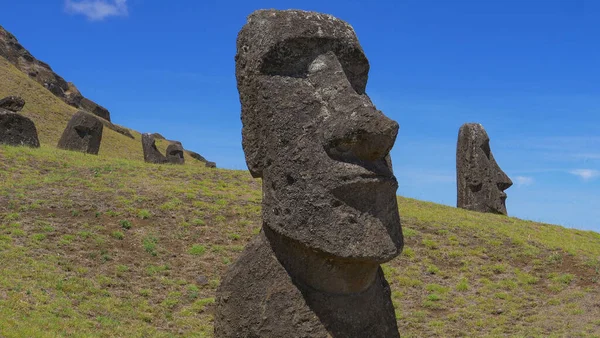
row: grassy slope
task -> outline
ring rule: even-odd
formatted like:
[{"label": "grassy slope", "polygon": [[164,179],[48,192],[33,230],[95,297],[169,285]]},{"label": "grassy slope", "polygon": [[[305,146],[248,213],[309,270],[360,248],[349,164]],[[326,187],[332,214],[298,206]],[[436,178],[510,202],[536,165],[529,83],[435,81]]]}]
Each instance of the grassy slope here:
[{"label": "grassy slope", "polygon": [[[63,131],[72,115],[78,110],[68,105],[51,93],[38,83],[32,80],[2,57],[0,57],[0,98],[11,95],[22,96],[26,103],[25,107],[21,113],[33,120],[36,126],[41,144],[55,147]],[[114,157],[129,159],[143,160],[140,133],[132,130],[135,139],[131,139],[105,127],[103,131],[103,136],[99,156]],[[157,147],[164,153],[169,142],[162,140],[156,140]],[[190,163],[197,162],[185,153],[186,161]]]},{"label": "grassy slope", "polygon": [[[220,277],[260,226],[260,183],[244,171],[212,170],[197,166],[159,166],[131,160],[92,156],[45,147],[34,149],[0,146],[0,312],[0,337],[45,336],[102,336],[106,337],[179,336],[211,336],[214,294]],[[383,267],[392,288],[399,328],[403,337],[444,336],[600,336],[600,234],[487,214],[482,214],[399,197],[406,243],[404,254]]]},{"label": "grassy slope", "polygon": [[[139,132],[133,132],[135,141],[105,127],[99,157],[54,149],[55,145],[74,110],[0,57],[0,97],[19,94],[27,101],[23,113],[36,123],[42,145],[40,149],[0,147],[0,337],[47,336],[211,336],[213,296],[220,277],[260,226],[260,182],[251,179],[247,172],[206,169],[188,157],[185,166],[157,166],[143,163]],[[402,256],[383,266],[392,288],[400,332],[403,337],[442,336],[600,336],[600,234],[569,229],[493,215],[475,213],[410,199],[398,198],[407,245]],[[158,140],[157,145],[164,152],[167,142]]]}]

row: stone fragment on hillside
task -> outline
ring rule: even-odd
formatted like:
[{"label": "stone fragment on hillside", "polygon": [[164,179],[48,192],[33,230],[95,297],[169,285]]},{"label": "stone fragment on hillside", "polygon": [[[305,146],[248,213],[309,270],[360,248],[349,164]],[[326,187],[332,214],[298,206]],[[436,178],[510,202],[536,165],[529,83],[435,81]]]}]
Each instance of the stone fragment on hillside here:
[{"label": "stone fragment on hillside", "polygon": [[504,191],[513,184],[509,177],[502,171],[492,155],[489,136],[481,124],[475,123],[466,123],[460,128],[458,137],[456,159],[457,185],[457,207],[469,210],[507,215],[506,205],[505,203],[507,196]]},{"label": "stone fragment on hillside", "polygon": [[211,161],[209,161],[201,155],[199,153],[187,150],[187,151],[190,156],[191,157],[197,160],[205,163],[205,167],[212,168],[216,168],[216,163]]},{"label": "stone fragment on hillside", "polygon": [[150,134],[156,139],[160,139],[165,140],[167,139],[159,133],[152,133],[154,134]]},{"label": "stone fragment on hillside", "polygon": [[73,83],[69,82],[67,83],[68,87],[67,89],[64,93],[65,98],[64,99],[66,103],[72,106],[76,107],[80,107],[81,105],[81,101],[83,100],[83,96]]},{"label": "stone fragment on hillside", "polygon": [[101,143],[103,130],[103,123],[95,116],[83,111],[79,111],[74,114],[68,123],[58,143],[58,148],[82,152],[97,155],[99,151]]},{"label": "stone fragment on hillside", "polygon": [[180,142],[175,142],[177,143],[172,143],[167,147],[166,152],[166,156],[169,163],[176,164],[184,164],[185,161],[184,158],[183,148]]},{"label": "stone fragment on hillside", "polygon": [[21,97],[17,96],[9,96],[2,99],[0,99],[0,109],[3,109],[14,112],[18,112],[22,110],[25,104],[25,102]]},{"label": "stone fragment on hillside", "polygon": [[110,121],[110,115],[109,111],[105,108],[86,98],[82,98],[80,102],[81,106],[81,108],[87,111],[108,121]]},{"label": "stone fragment on hillside", "polygon": [[39,147],[40,145],[36,128],[34,122],[22,115],[15,112],[9,111],[4,109],[0,109],[0,144],[3,144],[15,146],[20,146]]},{"label": "stone fragment on hillside", "polygon": [[144,133],[142,136],[142,143],[144,158],[145,162],[159,164],[163,164],[168,162],[167,158],[158,150],[156,146],[154,137],[148,133]]},{"label": "stone fragment on hillside", "polygon": [[248,167],[253,177],[262,178],[262,231],[248,245],[223,278],[216,295],[215,337],[399,337],[390,288],[379,265],[401,254],[403,240],[396,198],[397,182],[392,170],[389,153],[396,139],[398,124],[377,110],[365,92],[369,65],[352,27],[345,22],[326,14],[293,10],[260,10],[251,14],[237,38],[236,75],[242,110],[242,143]]}]

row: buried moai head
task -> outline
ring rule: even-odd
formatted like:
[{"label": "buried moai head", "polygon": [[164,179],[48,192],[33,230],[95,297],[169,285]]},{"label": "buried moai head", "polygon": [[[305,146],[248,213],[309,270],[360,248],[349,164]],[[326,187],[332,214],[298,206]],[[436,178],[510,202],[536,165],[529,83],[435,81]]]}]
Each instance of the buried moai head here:
[{"label": "buried moai head", "polygon": [[237,37],[236,76],[242,106],[243,144],[247,163],[252,176],[263,178],[263,223],[269,233],[275,233],[298,245],[331,256],[357,261],[380,263],[390,260],[402,251],[403,241],[396,199],[397,182],[393,174],[389,155],[398,131],[398,124],[378,111],[365,93],[369,65],[352,27],[346,23],[329,15],[311,12],[266,10],[253,12]]},{"label": "buried moai head", "polygon": [[40,147],[40,143],[38,137],[37,130],[33,121],[26,117],[17,113],[0,108],[0,144],[5,144],[15,146],[19,146]]},{"label": "buried moai head", "polygon": [[490,148],[489,137],[482,125],[475,123],[468,123],[461,126],[458,137],[456,161],[457,175],[457,206],[464,209],[501,214],[507,215],[505,202],[507,195],[503,192],[513,184],[510,178],[500,169],[493,156]]},{"label": "buried moai head", "polygon": [[175,164],[183,164],[184,162],[184,155],[183,150],[184,150],[180,142],[174,142],[176,143],[172,143],[167,147],[166,151],[166,155],[168,162]]},{"label": "buried moai head", "polygon": [[21,97],[17,96],[10,96],[2,99],[0,99],[0,108],[8,110],[8,111],[17,112],[21,111],[25,104],[25,102]]},{"label": "buried moai head", "polygon": [[103,124],[94,115],[81,111],[76,112],[68,123],[58,143],[58,148],[69,150],[78,151],[91,154],[98,154],[101,144],[103,129]]},{"label": "buried moai head", "polygon": [[158,150],[155,143],[155,139],[153,135],[149,133],[142,133],[142,141],[143,153],[145,162],[150,163],[162,164],[168,162],[167,158]]}]

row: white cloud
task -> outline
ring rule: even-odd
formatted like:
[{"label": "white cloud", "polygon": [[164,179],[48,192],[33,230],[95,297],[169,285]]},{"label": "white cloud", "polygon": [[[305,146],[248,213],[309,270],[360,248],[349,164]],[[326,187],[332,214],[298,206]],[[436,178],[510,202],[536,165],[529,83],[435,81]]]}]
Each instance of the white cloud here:
[{"label": "white cloud", "polygon": [[578,176],[584,180],[589,180],[597,177],[600,176],[600,171],[591,169],[575,169],[577,170],[572,170],[568,173]]},{"label": "white cloud", "polygon": [[111,16],[128,16],[128,10],[126,2],[128,0],[65,0],[65,7],[68,12],[75,14],[81,14],[85,16],[90,20],[95,21],[100,21]]},{"label": "white cloud", "polygon": [[534,179],[532,177],[524,176],[517,176],[516,175],[515,180],[517,187],[526,186],[532,185],[534,183]]}]

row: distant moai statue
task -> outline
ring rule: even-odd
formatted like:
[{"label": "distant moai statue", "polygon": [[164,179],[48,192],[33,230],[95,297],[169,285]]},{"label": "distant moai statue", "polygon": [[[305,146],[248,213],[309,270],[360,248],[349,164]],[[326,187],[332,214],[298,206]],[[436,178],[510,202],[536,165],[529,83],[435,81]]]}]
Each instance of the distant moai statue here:
[{"label": "distant moai statue", "polygon": [[477,123],[466,123],[461,126],[458,137],[456,159],[457,185],[457,207],[474,211],[494,213],[507,215],[505,202],[507,196],[504,191],[513,184],[509,177],[502,171],[492,155],[489,142],[489,137],[482,125]]},{"label": "distant moai statue", "polygon": [[142,136],[142,141],[143,153],[145,162],[159,164],[169,163],[167,159],[157,148],[155,143],[155,139],[153,135],[149,133],[143,133]]},{"label": "distant moai statue", "polygon": [[103,124],[97,117],[89,113],[83,111],[79,111],[74,114],[68,123],[58,143],[58,148],[68,150],[78,151],[97,155],[99,151],[101,143],[103,131]]},{"label": "distant moai statue", "polygon": [[215,337],[399,337],[390,290],[379,265],[400,254],[404,244],[396,198],[397,182],[393,173],[389,153],[397,136],[398,124],[377,110],[365,92],[369,65],[352,27],[345,22],[327,14],[294,10],[260,10],[251,14],[237,38],[236,75],[242,109],[243,143],[247,165],[253,177],[262,178],[262,231],[248,245],[223,278],[216,295]]},{"label": "distant moai statue", "polygon": [[23,108],[25,104],[25,102],[21,97],[17,96],[9,96],[2,99],[0,99],[0,109],[4,109],[13,112],[20,112]]},{"label": "distant moai statue", "polygon": [[169,163],[176,164],[184,164],[185,160],[184,159],[184,150],[181,143],[179,142],[174,142],[169,145],[166,150],[166,156]]},{"label": "distant moai statue", "polygon": [[17,112],[20,112],[25,104],[22,98],[15,96],[10,96],[0,100],[0,144],[5,144],[15,146],[19,146],[40,147],[40,143],[38,137],[37,130],[33,121]]}]

